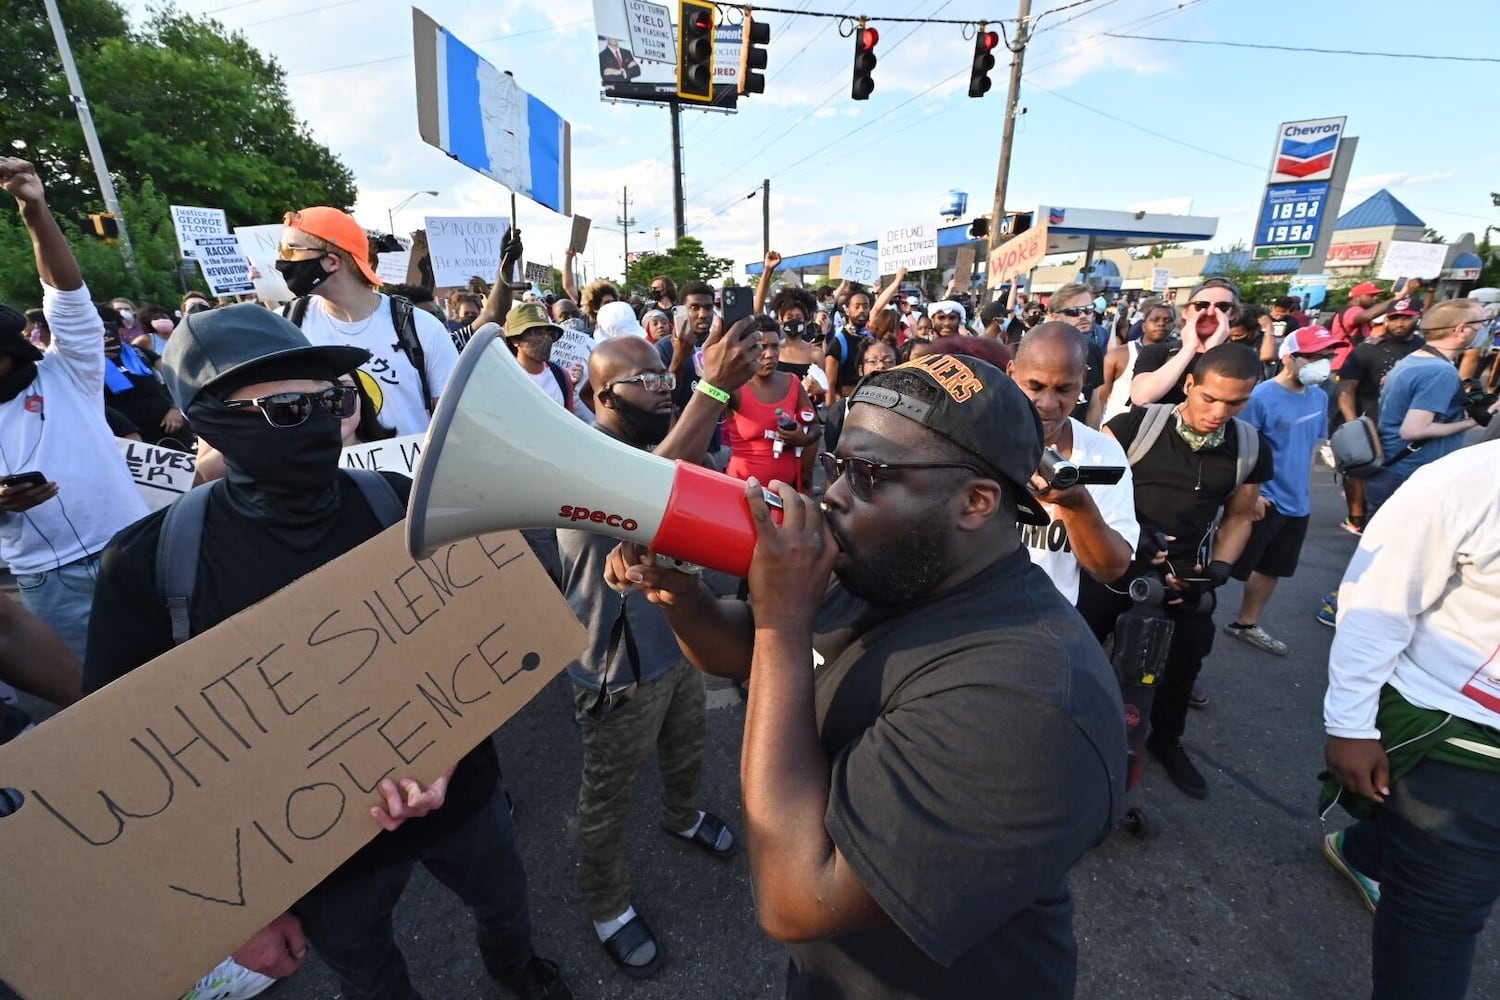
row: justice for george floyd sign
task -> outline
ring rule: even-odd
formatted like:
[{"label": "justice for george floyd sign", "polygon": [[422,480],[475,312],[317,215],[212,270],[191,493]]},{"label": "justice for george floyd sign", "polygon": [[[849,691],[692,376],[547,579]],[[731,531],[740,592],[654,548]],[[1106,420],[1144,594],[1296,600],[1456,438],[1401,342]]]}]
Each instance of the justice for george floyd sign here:
[{"label": "justice for george floyd sign", "polygon": [[0,788],[21,805],[0,819],[0,856],[5,859],[4,905],[0,907],[0,978],[30,1000],[175,997],[381,832],[369,813],[382,777],[433,780],[523,707],[584,646],[584,632],[518,533],[504,533],[458,542],[421,561],[407,556],[401,524],[240,614],[152,661],[0,748]]},{"label": "justice for george floyd sign", "polygon": [[198,238],[227,235],[229,231],[225,214],[222,209],[172,205],[170,210],[181,256],[185,258],[198,259],[198,252],[195,242]]}]

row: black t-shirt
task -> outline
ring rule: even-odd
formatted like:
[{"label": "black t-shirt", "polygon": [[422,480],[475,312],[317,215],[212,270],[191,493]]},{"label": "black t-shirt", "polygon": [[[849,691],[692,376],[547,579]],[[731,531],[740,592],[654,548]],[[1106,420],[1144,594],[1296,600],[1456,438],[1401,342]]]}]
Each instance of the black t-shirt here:
[{"label": "black t-shirt", "polygon": [[827,352],[839,361],[838,378],[838,388],[851,388],[860,381],[860,353],[862,341],[871,339],[867,331],[857,331],[851,326],[846,326],[827,340]]},{"label": "black t-shirt", "polygon": [[[1152,448],[1132,466],[1136,512],[1143,539],[1155,530],[1176,538],[1168,546],[1168,557],[1180,574],[1189,572],[1199,559],[1199,550],[1219,510],[1235,490],[1239,446],[1237,432],[1232,424],[1225,427],[1224,441],[1217,447],[1195,452],[1177,432],[1173,416]],[[1114,417],[1105,425],[1127,453],[1148,410],[1138,406]],[[1260,432],[1258,455],[1245,483],[1267,482],[1273,475],[1272,447]]]},{"label": "black t-shirt", "polygon": [[1089,406],[1095,391],[1103,384],[1104,376],[1105,352],[1096,339],[1091,337],[1085,337],[1087,365],[1082,391],[1082,398],[1070,415],[1081,422],[1087,422]]},{"label": "black t-shirt", "polygon": [[[189,606],[191,634],[198,635],[371,539],[383,529],[357,486],[345,475],[341,483],[343,510],[329,536],[311,550],[297,551],[275,539],[263,526],[247,522],[216,498],[208,505],[200,549],[198,572]],[[155,560],[166,509],[153,513],[118,533],[103,552],[95,591],[83,683],[84,693],[91,693],[173,648],[170,617],[158,593]],[[444,806],[427,816],[406,821],[396,832],[379,834],[331,875],[327,881],[342,881],[415,856],[475,815],[496,791],[499,759],[488,739],[460,760],[449,786]],[[406,503],[411,481],[394,473],[382,473]]]},{"label": "black t-shirt", "polygon": [[[1174,339],[1160,344],[1143,344],[1140,349],[1131,379],[1144,373],[1159,370],[1174,356],[1182,350],[1182,343],[1178,340]],[[1178,382],[1155,402],[1177,404],[1185,401],[1185,385],[1186,377],[1194,372],[1198,358],[1196,356],[1185,370]]]},{"label": "black t-shirt", "polygon": [[1067,871],[1110,830],[1123,796],[1125,741],[1122,703],[1108,663],[1081,618],[1021,548],[952,592],[936,594],[893,613],[864,604],[835,583],[815,619],[816,712],[821,742],[832,764],[830,800],[825,823],[831,838],[893,924],[793,946],[789,998],[884,1000],[918,997],[961,1000],[1005,994],[1039,1000],[1073,997],[1077,963]]},{"label": "black t-shirt", "polygon": [[1426,341],[1419,335],[1414,334],[1404,342],[1388,338],[1377,341],[1366,341],[1356,346],[1347,356],[1338,374],[1340,382],[1354,381],[1358,383],[1355,391],[1356,413],[1378,420],[1380,395],[1384,380],[1398,361],[1421,348]]},{"label": "black t-shirt", "polygon": [[125,415],[113,407],[105,406],[104,415],[111,432],[115,437],[127,438],[132,434],[140,435],[140,429]]},{"label": "black t-shirt", "polygon": [[[160,423],[174,405],[165,388],[154,374],[138,375],[120,369],[125,378],[131,383],[132,389],[114,393],[106,387],[104,397],[107,406],[115,409],[137,428],[145,442],[154,444],[166,435]],[[107,358],[105,364],[115,364]]]}]

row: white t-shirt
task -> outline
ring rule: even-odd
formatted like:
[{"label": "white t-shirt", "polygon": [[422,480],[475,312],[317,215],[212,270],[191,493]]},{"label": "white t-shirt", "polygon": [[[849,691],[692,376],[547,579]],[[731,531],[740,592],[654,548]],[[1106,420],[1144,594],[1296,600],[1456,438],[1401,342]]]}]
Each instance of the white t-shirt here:
[{"label": "white t-shirt", "polygon": [[[327,313],[325,300],[320,296],[312,296],[302,323],[303,333],[313,345],[355,346],[370,351],[372,358],[362,368],[380,383],[384,396],[380,417],[382,423],[395,429],[398,435],[422,434],[426,431],[430,418],[426,401],[422,397],[421,380],[404,352],[398,347],[388,296],[381,294],[376,309],[367,318],[351,323],[340,322]],[[435,399],[444,391],[459,355],[446,328],[438,319],[422,309],[414,309],[413,314],[418,339],[423,349],[429,389]]]},{"label": "white t-shirt", "polygon": [[527,373],[530,379],[550,398],[560,405],[566,405],[567,401],[556,377],[550,367],[544,367],[540,373]]},{"label": "white t-shirt", "polygon": [[1324,724],[1328,735],[1352,739],[1378,739],[1377,714],[1381,687],[1388,683],[1413,705],[1454,715],[1483,726],[1500,727],[1500,570],[1500,477],[1493,474],[1500,457],[1500,440],[1458,450],[1418,469],[1373,516],[1344,575],[1338,598],[1338,626],[1329,655],[1329,682],[1324,704]]},{"label": "white t-shirt", "polygon": [[[1123,448],[1114,438],[1090,428],[1076,420],[1072,420],[1073,448],[1069,460],[1076,465],[1123,466],[1126,472],[1115,485],[1093,485],[1085,487],[1091,495],[1105,522],[1123,538],[1133,551],[1138,543],[1140,531],[1134,508],[1133,477]],[[1022,542],[1028,548],[1032,561],[1046,572],[1062,595],[1071,603],[1077,603],[1081,568],[1072,551],[1065,524],[1057,518],[1056,504],[1042,504],[1053,521],[1047,527],[1020,525]]]},{"label": "white t-shirt", "polygon": [[58,496],[23,513],[0,514],[0,559],[17,575],[44,573],[101,551],[114,535],[148,513],[105,420],[102,405],[104,376],[103,326],[86,286],[67,292],[44,286],[43,309],[52,332],[51,345],[38,365],[38,374],[31,386],[0,406],[0,477],[34,471],[59,484]]}]

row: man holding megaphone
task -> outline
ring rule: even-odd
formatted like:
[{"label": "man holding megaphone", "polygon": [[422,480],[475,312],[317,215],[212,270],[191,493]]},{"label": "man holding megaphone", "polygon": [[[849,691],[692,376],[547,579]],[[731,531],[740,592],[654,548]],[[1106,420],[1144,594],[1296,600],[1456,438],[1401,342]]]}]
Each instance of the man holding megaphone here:
[{"label": "man holding megaphone", "polygon": [[1042,456],[1042,424],[1027,397],[996,367],[968,357],[932,355],[865,377],[853,393],[837,453],[820,456],[828,481],[823,510],[785,483],[772,483],[784,509],[779,526],[753,478],[745,489],[757,536],[749,571],[750,603],[717,599],[698,578],[656,565],[654,554],[628,542],[611,552],[605,574],[611,585],[634,586],[663,608],[683,650],[698,669],[750,682],[741,771],[752,879],[761,924],[793,952],[787,996],[975,997],[993,995],[997,983],[1026,998],[1071,998],[1077,970],[1066,872],[1112,827],[1123,793],[1125,738],[1121,700],[1110,667],[1081,618],[1025,553],[1017,525],[1046,519],[1026,487]]},{"label": "man holding megaphone", "polygon": [[[654,747],[662,779],[661,826],[718,858],[728,857],[736,846],[733,834],[719,818],[697,807],[706,724],[703,676],[685,661],[664,614],[633,588],[612,589],[604,580],[605,563],[616,543],[611,536],[573,529],[557,530],[563,592],[589,634],[589,645],[569,667],[583,744],[583,769],[579,799],[580,881],[591,920],[608,955],[628,975],[639,979],[661,970],[666,956],[643,917],[632,907],[624,837],[632,785]],[[595,429],[622,444],[689,462],[701,462],[725,405],[719,397],[741,388],[756,370],[759,339],[749,317],[704,341],[702,378],[674,429],[673,393],[677,378],[646,338],[629,336],[600,341],[590,357],[590,380],[595,396]]]}]

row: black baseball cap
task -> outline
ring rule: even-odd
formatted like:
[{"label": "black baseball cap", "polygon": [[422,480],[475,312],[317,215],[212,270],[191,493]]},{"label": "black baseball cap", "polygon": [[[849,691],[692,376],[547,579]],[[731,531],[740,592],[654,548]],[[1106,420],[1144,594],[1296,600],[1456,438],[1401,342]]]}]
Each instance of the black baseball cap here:
[{"label": "black baseball cap", "polygon": [[[1027,487],[1044,454],[1042,422],[1031,402],[1007,375],[989,363],[967,356],[934,354],[915,359],[862,380],[849,400],[849,410],[861,402],[891,410],[922,424],[971,454],[1012,484],[1020,523],[1046,526],[1051,519]],[[937,392],[937,401],[929,403],[870,381],[904,371],[929,382]]]},{"label": "black baseball cap", "polygon": [[254,304],[242,304],[186,315],[169,338],[162,359],[162,377],[178,409],[186,411],[202,392],[231,385],[235,387],[282,378],[336,379],[364,365],[372,356],[366,349],[347,346],[313,346],[297,326],[273,311]]}]

